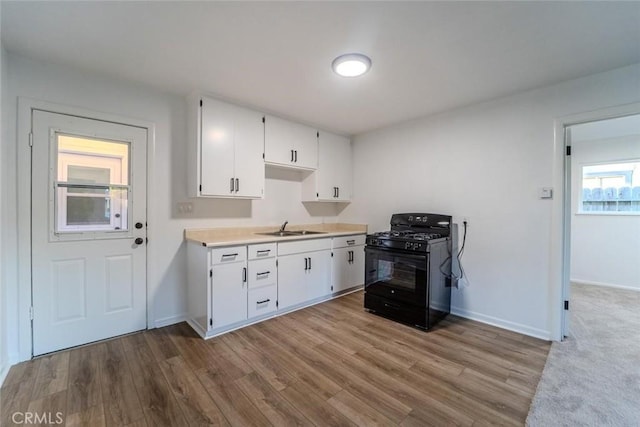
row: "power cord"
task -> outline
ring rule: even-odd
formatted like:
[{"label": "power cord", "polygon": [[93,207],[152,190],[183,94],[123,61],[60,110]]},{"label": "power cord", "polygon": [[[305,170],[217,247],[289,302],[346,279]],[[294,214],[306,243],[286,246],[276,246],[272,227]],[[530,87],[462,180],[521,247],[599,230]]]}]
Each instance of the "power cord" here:
[{"label": "power cord", "polygon": [[451,275],[443,271],[443,266],[452,261],[452,253],[450,252],[448,257],[442,262],[439,268],[441,273],[446,277],[452,280],[460,280],[465,276],[465,272],[461,260],[464,252],[466,241],[468,223],[465,219],[463,222],[463,241],[461,247],[456,256],[458,262],[458,266],[460,275],[459,276],[454,273],[452,268]]}]

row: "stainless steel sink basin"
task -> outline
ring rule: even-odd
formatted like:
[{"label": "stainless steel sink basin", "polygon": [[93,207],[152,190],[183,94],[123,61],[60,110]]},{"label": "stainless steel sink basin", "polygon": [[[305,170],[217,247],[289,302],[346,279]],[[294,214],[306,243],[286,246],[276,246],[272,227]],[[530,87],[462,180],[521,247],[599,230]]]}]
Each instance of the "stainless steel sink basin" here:
[{"label": "stainless steel sink basin", "polygon": [[293,236],[300,235],[300,233],[291,231],[276,231],[272,232],[268,232],[256,233],[254,234],[280,237],[289,236]]},{"label": "stainless steel sink basin", "polygon": [[294,233],[298,235],[307,235],[322,234],[326,234],[327,232],[316,231],[306,230],[301,230],[299,231],[291,231],[291,233]]},{"label": "stainless steel sink basin", "polygon": [[279,237],[292,236],[310,235],[319,234],[326,234],[326,232],[315,231],[305,230],[299,230],[295,231],[279,231],[269,232],[255,233],[255,234],[271,236]]}]

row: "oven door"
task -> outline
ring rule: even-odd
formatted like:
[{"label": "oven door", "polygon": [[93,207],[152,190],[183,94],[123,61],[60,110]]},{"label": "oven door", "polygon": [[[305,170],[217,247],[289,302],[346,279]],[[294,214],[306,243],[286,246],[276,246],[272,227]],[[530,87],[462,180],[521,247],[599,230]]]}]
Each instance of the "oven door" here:
[{"label": "oven door", "polygon": [[366,269],[365,292],[392,300],[405,302],[417,306],[426,308],[427,302],[428,258],[428,253],[420,254],[410,253],[394,250],[365,247],[365,259]]}]

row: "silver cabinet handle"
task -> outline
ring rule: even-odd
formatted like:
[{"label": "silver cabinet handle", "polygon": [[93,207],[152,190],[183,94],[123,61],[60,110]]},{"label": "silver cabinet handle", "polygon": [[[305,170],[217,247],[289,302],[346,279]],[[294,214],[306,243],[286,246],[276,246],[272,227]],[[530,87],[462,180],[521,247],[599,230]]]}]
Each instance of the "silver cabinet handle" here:
[{"label": "silver cabinet handle", "polygon": [[260,254],[267,254],[272,250],[268,249],[265,249],[267,250],[259,250],[255,253]]},{"label": "silver cabinet handle", "polygon": [[243,269],[243,282],[247,282],[247,269],[245,266]]},{"label": "silver cabinet handle", "polygon": [[235,178],[235,192],[237,193],[239,190],[239,178]]},{"label": "silver cabinet handle", "polygon": [[230,178],[230,192],[233,193],[234,191],[234,179],[232,178]]},{"label": "silver cabinet handle", "polygon": [[294,162],[298,163],[297,162],[297,150],[294,150],[295,158]]},{"label": "silver cabinet handle", "polygon": [[304,260],[305,258],[305,271],[309,269],[308,264],[308,258],[305,257]]},{"label": "silver cabinet handle", "polygon": [[309,270],[311,270],[312,266],[311,261],[311,257],[309,257]]},{"label": "silver cabinet handle", "polygon": [[255,275],[260,276],[266,275],[270,274],[270,271],[267,271],[265,272],[258,273]]},{"label": "silver cabinet handle", "polygon": [[353,245],[355,244],[355,240],[348,240],[345,242],[349,245]]},{"label": "silver cabinet handle", "polygon": [[291,150],[291,162],[294,162],[294,150]]},{"label": "silver cabinet handle", "polygon": [[256,304],[262,304],[270,302],[270,299],[268,299],[261,301],[257,301]]}]

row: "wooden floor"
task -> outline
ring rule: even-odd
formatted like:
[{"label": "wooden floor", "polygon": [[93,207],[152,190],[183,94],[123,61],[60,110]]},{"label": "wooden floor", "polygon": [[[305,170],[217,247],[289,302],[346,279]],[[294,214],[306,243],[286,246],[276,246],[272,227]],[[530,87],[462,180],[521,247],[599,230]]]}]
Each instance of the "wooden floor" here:
[{"label": "wooden floor", "polygon": [[53,354],[13,366],[1,390],[2,425],[13,425],[12,416],[15,412],[48,413],[55,424],[57,411],[66,425],[133,425],[137,426],[228,425],[238,426],[331,425],[399,425],[406,426],[494,424],[523,425],[550,347],[549,343],[471,321],[450,316],[435,329],[427,333],[392,322],[364,311],[362,291],[283,316],[205,341],[201,339],[184,323]]}]

